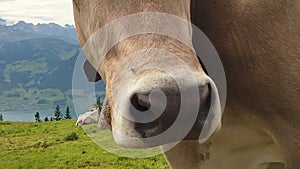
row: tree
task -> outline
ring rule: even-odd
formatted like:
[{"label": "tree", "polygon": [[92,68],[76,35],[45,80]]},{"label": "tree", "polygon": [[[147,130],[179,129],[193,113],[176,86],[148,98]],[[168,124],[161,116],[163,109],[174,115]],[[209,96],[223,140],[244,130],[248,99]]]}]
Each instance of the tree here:
[{"label": "tree", "polygon": [[35,121],[37,122],[41,122],[40,116],[39,112],[36,112],[35,117]]},{"label": "tree", "polygon": [[103,103],[102,102],[100,96],[99,96],[96,101],[96,103],[99,109],[101,109]]},{"label": "tree", "polygon": [[71,119],[71,114],[69,108],[69,106],[67,106],[66,110],[65,119]]},{"label": "tree", "polygon": [[0,115],[0,122],[3,122],[4,121],[2,112]]},{"label": "tree", "polygon": [[49,120],[47,116],[44,120],[44,122],[48,122]]},{"label": "tree", "polygon": [[52,116],[50,119],[50,121],[54,121]]},{"label": "tree", "polygon": [[54,116],[54,119],[57,121],[61,120],[61,114],[59,105],[57,105]]}]

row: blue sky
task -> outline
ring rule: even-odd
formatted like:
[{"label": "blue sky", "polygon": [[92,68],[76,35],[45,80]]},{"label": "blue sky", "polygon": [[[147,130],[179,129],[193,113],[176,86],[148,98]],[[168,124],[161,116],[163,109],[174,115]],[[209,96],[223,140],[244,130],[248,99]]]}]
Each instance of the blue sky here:
[{"label": "blue sky", "polygon": [[74,24],[73,17],[72,4],[72,0],[0,0],[0,18],[6,19],[9,23],[13,23],[18,21],[23,20],[29,23],[35,23],[33,24],[42,23],[47,23],[54,22],[61,25],[68,24]]}]

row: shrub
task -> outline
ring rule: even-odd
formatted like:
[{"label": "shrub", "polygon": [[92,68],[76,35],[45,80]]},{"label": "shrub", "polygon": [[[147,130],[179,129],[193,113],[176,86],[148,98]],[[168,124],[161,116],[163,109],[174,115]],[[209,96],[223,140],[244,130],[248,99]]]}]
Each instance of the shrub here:
[{"label": "shrub", "polygon": [[78,139],[78,135],[74,132],[71,133],[71,134],[65,137],[65,141],[74,141]]}]

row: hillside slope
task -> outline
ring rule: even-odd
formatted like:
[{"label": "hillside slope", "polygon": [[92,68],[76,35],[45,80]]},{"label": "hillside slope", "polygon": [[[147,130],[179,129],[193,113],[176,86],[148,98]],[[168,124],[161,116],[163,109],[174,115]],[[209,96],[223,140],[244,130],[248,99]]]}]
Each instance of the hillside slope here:
[{"label": "hillside slope", "polygon": [[[143,159],[133,159],[116,156],[104,150],[90,140],[81,127],[74,126],[75,122],[74,120],[66,120],[62,121],[56,122],[32,123],[16,123],[0,122],[0,168],[7,169],[12,169],[21,168],[25,169],[40,168],[47,168],[51,169],[56,168],[62,168],[60,169],[68,168],[72,169],[77,168],[92,168],[111,169],[115,168],[120,169],[161,169],[168,168],[167,164],[162,155],[155,157],[151,157]],[[65,138],[73,132],[75,132],[78,137],[78,139],[74,141],[66,141]]]},{"label": "hillside slope", "polygon": [[[51,109],[57,105],[73,107],[72,97],[71,93],[73,71],[77,57],[80,51],[80,47],[78,43],[74,27],[70,25],[61,26],[53,23],[47,24],[39,24],[35,25],[21,21],[14,25],[6,25],[5,20],[0,18],[0,105],[0,111],[28,110],[43,109]],[[104,83],[97,83],[99,92],[104,91]]]}]

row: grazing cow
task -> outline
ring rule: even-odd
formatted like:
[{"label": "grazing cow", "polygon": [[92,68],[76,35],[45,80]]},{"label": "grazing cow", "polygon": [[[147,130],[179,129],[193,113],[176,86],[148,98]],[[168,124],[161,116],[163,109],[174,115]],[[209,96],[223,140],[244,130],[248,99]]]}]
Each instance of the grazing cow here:
[{"label": "grazing cow", "polygon": [[79,115],[78,120],[77,118],[76,126],[82,125],[93,124],[97,124],[99,120],[100,111],[98,107],[96,106],[94,106],[90,108],[89,111],[83,114]]},{"label": "grazing cow", "polygon": [[[181,42],[174,38],[154,33],[138,34],[125,39],[115,45],[103,57],[87,54],[88,60],[99,73],[107,86],[107,102],[105,107],[110,110],[104,112],[108,118],[103,118],[112,128],[112,132],[116,143],[122,146],[136,148],[143,148],[163,145],[161,149],[166,149],[169,143],[180,140],[175,137],[158,142],[144,141],[144,138],[149,138],[160,134],[170,127],[176,118],[180,103],[178,87],[170,76],[162,71],[143,69],[147,65],[161,65],[170,71],[176,73],[176,77],[186,82],[181,86],[183,90],[189,92],[190,88],[198,88],[201,102],[196,122],[187,135],[180,143],[165,153],[166,158],[172,168],[231,169],[297,169],[300,165],[300,84],[300,20],[299,16],[300,0],[275,0],[271,1],[251,0],[142,0],[73,0],[75,21],[80,44],[84,46],[96,31],[112,21],[127,15],[143,12],[157,12],[171,14],[188,21],[186,25],[175,27],[166,31],[179,31],[188,43]],[[187,45],[192,42],[192,31],[188,22],[195,24],[209,37],[220,55],[225,71],[227,80],[228,96],[224,112],[222,118],[222,126],[218,120],[222,115],[218,110],[218,99],[211,99],[218,93],[213,82],[206,75],[193,50]],[[130,103],[138,110],[146,111],[153,105],[157,104],[155,97],[150,96],[152,89],[159,89],[164,92],[167,99],[164,112],[155,122],[143,123],[136,123],[119,115],[118,108],[127,114],[131,114]],[[100,41],[94,41],[94,47],[102,47],[111,42],[110,38],[115,38],[131,30],[135,25],[119,25],[119,29],[110,29]],[[132,57],[135,52],[151,48],[159,48],[175,54],[174,58],[162,55],[158,57],[154,54],[145,50],[137,57]],[[202,145],[196,140],[204,124],[209,123],[208,132],[204,133]],[[216,110],[212,112],[213,120],[200,113],[207,108]],[[180,72],[191,72],[191,76],[196,76],[195,81],[187,76]],[[141,24],[147,26],[150,17],[144,17]],[[176,59],[180,59],[187,67],[180,65],[174,64]],[[191,99],[197,102],[197,98],[190,93]],[[126,91],[123,96],[117,93],[122,91]],[[88,54],[94,51],[86,50]],[[122,66],[122,70],[117,69]]]}]

